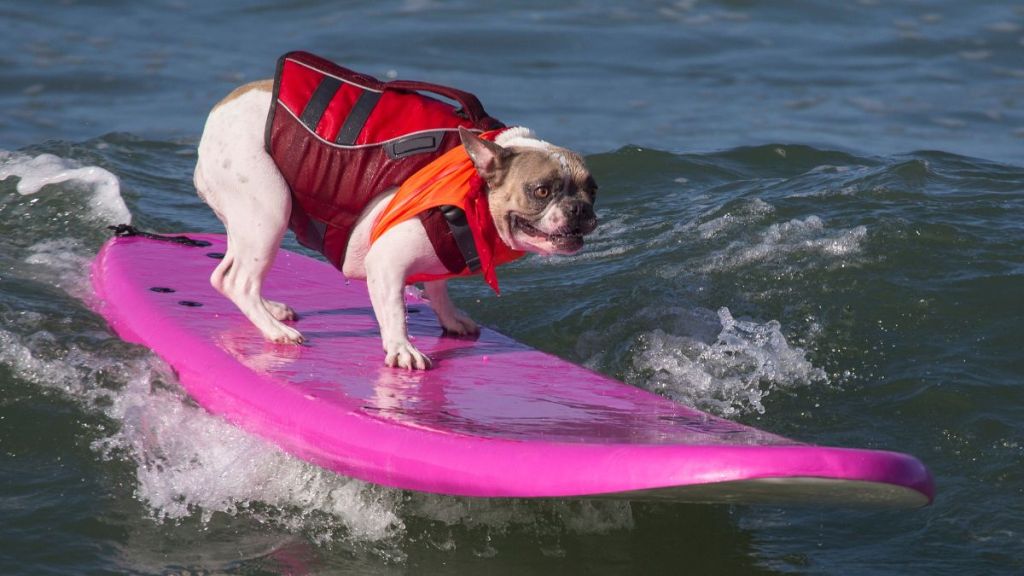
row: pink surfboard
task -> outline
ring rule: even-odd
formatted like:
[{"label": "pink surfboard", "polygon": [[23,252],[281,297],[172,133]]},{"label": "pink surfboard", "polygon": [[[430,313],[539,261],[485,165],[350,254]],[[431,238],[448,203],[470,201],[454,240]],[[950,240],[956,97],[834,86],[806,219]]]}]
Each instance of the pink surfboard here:
[{"label": "pink surfboard", "polygon": [[92,274],[98,310],[121,338],[149,347],[175,370],[183,387],[206,410],[274,443],[298,457],[347,476],[402,489],[476,497],[595,497],[696,502],[874,504],[913,508],[931,503],[934,493],[932,476],[919,460],[901,453],[808,445],[697,411],[528,347],[487,328],[476,340],[445,337],[427,303],[409,295],[409,329],[415,344],[435,361],[432,371],[412,372],[384,367],[381,343],[364,282],[347,283],[330,265],[283,249],[265,284],[265,297],[290,304],[300,317],[296,324],[308,341],[301,346],[268,343],[234,306],[210,287],[207,280],[225,248],[223,235],[189,234],[210,244],[198,247],[139,237],[112,238],[94,259]]}]

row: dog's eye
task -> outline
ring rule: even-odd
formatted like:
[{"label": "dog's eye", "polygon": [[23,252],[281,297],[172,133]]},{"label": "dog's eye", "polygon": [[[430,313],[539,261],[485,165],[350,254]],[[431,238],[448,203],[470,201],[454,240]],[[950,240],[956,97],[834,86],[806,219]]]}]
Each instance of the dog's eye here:
[{"label": "dog's eye", "polygon": [[551,192],[550,188],[546,186],[537,186],[533,191],[534,196],[539,199],[545,199],[550,196]]}]

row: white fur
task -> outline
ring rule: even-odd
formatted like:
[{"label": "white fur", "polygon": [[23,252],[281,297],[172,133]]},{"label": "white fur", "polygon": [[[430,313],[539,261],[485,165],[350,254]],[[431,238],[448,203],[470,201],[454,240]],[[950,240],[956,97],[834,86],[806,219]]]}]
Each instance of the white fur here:
[{"label": "white fur", "polygon": [[[287,323],[296,320],[295,312],[287,305],[262,298],[262,283],[273,262],[286,229],[291,209],[291,196],[287,184],[263,146],[265,120],[269,110],[271,95],[266,89],[254,88],[217,106],[209,115],[199,146],[199,157],[194,176],[197,191],[224,223],[228,238],[226,254],[211,276],[211,284],[234,303],[268,340],[286,343],[301,343],[303,338],[300,332]],[[447,271],[436,255],[420,220],[415,218],[403,222],[386,231],[371,247],[369,237],[374,220],[395,193],[391,191],[365,209],[352,232],[343,267],[344,274],[351,278],[366,279],[371,300],[381,331],[386,365],[395,367],[425,369],[431,361],[408,341],[404,295],[405,279],[417,273],[441,274]],[[426,293],[444,329],[457,334],[478,332],[476,324],[457,310],[449,299],[445,281],[427,282]],[[531,141],[532,131],[518,133],[517,141]]]},{"label": "white fur", "polygon": [[503,147],[509,147],[514,146],[518,147],[535,148],[545,150],[550,150],[555,147],[551,144],[537,138],[533,131],[525,127],[513,127],[504,131],[495,138],[495,143]]}]

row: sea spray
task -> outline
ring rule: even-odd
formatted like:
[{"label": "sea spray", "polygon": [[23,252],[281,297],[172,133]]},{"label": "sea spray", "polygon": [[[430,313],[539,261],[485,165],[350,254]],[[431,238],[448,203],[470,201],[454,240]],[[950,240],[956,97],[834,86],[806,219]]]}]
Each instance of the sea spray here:
[{"label": "sea spray", "polygon": [[728,308],[723,307],[716,312],[722,327],[718,335],[710,342],[691,336],[676,335],[657,329],[641,334],[637,339],[637,345],[627,377],[628,381],[679,402],[724,416],[732,416],[752,412],[763,414],[766,410],[764,400],[772,391],[827,382],[826,372],[807,361],[805,350],[788,343],[777,320],[762,323],[734,318]]}]

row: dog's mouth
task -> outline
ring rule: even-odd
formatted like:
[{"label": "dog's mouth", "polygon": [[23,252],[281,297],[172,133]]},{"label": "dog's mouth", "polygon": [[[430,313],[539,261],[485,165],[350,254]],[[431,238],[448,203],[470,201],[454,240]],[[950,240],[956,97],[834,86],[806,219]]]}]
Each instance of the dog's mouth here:
[{"label": "dog's mouth", "polygon": [[541,230],[522,217],[513,214],[511,217],[511,225],[513,230],[517,230],[530,237],[548,241],[559,252],[572,253],[578,251],[584,244],[583,237],[583,233],[579,231],[574,231],[567,228],[561,229],[553,233],[547,233]]}]

